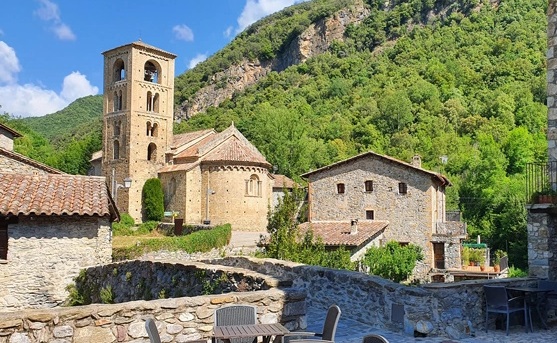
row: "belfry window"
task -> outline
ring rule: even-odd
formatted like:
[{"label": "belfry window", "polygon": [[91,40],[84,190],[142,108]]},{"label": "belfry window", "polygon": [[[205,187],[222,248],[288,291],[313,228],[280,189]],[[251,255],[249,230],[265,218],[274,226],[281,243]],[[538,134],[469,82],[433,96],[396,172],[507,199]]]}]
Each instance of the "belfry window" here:
[{"label": "belfry window", "polygon": [[113,77],[113,81],[115,82],[123,80],[125,80],[126,76],[126,74],[124,62],[122,59],[117,59],[115,63],[114,64],[113,70],[114,72]]},{"label": "belfry window", "polygon": [[144,76],[144,81],[152,82],[155,83],[159,83],[159,71],[156,65],[150,61],[145,63],[144,70],[145,75]]}]

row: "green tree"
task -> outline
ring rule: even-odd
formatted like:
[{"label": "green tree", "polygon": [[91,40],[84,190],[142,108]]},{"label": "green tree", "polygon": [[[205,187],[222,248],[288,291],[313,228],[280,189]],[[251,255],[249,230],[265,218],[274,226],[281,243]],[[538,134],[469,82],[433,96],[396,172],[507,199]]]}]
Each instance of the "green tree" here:
[{"label": "green tree", "polygon": [[367,251],[363,260],[363,264],[369,269],[369,273],[375,275],[391,280],[395,282],[400,282],[406,280],[411,274],[417,262],[423,260],[423,255],[420,247],[412,244],[401,246],[398,242],[390,241],[385,246],[379,247],[372,247]]},{"label": "green tree", "polygon": [[158,221],[162,220],[164,216],[164,196],[161,181],[157,178],[151,178],[146,181],[143,187],[142,192],[142,199],[144,214],[147,220]]}]

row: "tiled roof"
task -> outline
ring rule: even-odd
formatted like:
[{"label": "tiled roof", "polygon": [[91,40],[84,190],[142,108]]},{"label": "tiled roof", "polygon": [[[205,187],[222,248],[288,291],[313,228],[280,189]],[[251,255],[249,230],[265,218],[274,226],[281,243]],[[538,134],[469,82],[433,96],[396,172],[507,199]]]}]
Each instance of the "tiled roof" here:
[{"label": "tiled roof", "polygon": [[282,188],[291,189],[295,187],[296,183],[291,179],[284,175],[278,174],[273,174],[274,182],[273,188]]},{"label": "tiled roof", "polygon": [[326,246],[338,246],[343,245],[349,247],[357,247],[363,244],[367,241],[373,238],[385,230],[389,223],[388,221],[360,220],[357,224],[357,233],[353,234],[350,233],[351,225],[351,221],[330,221],[306,222],[299,225],[299,229],[303,233],[310,229],[311,229],[315,237],[320,237]]},{"label": "tiled roof", "polygon": [[118,217],[118,213],[108,192],[104,177],[47,174],[39,175],[5,173],[0,175],[0,215],[68,215],[109,216],[113,219]]},{"label": "tiled roof", "polygon": [[97,160],[102,159],[103,153],[103,151],[101,150],[99,151],[97,151],[93,153],[91,159],[88,161],[91,162]]},{"label": "tiled roof", "polygon": [[166,55],[171,58],[176,58],[176,55],[158,48],[151,45],[147,44],[140,40],[127,44],[122,45],[118,47],[108,50],[102,53],[103,55],[115,50],[132,45],[138,47],[140,47],[158,52],[163,54]]},{"label": "tiled roof", "polygon": [[240,162],[250,164],[262,164],[270,166],[270,165],[261,154],[258,154],[244,145],[235,137],[230,137],[216,149],[208,153],[203,159],[203,161],[212,162],[218,161],[219,162]]},{"label": "tiled roof", "polygon": [[34,160],[27,157],[18,153],[1,148],[0,149],[0,154],[12,159],[31,166],[49,173],[54,174],[65,174],[61,171]]},{"label": "tiled roof", "polygon": [[438,173],[427,170],[402,161],[389,156],[379,154],[372,151],[369,151],[338,162],[337,162],[307,173],[300,175],[304,178],[308,178],[310,176],[323,171],[329,170],[343,164],[349,163],[358,159],[363,158],[370,156],[376,157],[401,165],[405,167],[411,168],[417,171],[428,174],[437,179],[441,183],[445,185],[451,185],[450,181],[443,175]]},{"label": "tiled roof", "polygon": [[171,147],[172,148],[177,148],[203,136],[210,133],[217,133],[212,129],[205,129],[207,130],[203,130],[185,133],[179,134],[174,135],[173,140]]},{"label": "tiled roof", "polygon": [[199,152],[200,148],[206,144],[214,139],[214,137],[212,136],[207,136],[202,139],[198,142],[192,145],[181,152],[174,156],[174,158],[179,159],[191,157],[199,158],[200,156]]},{"label": "tiled roof", "polygon": [[22,137],[22,135],[18,132],[11,128],[1,123],[0,124],[0,129],[2,129],[9,132],[10,133],[15,137]]}]

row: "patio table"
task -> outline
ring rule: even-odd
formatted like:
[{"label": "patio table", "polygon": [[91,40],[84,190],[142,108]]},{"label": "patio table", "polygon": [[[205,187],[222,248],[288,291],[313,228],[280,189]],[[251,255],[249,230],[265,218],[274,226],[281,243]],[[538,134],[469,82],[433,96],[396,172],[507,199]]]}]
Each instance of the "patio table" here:
[{"label": "patio table", "polygon": [[532,308],[535,308],[539,318],[544,328],[549,329],[545,320],[546,316],[542,316],[541,312],[540,307],[546,298],[546,294],[552,291],[551,289],[547,289],[535,287],[505,287],[509,291],[513,291],[518,292],[524,295],[524,300],[527,310],[529,327],[531,332],[533,332],[532,317],[531,312]]},{"label": "patio table", "polygon": [[217,339],[230,343],[230,339],[234,338],[255,337],[254,343],[257,341],[257,337],[262,337],[263,343],[269,343],[272,337],[274,336],[273,343],[279,343],[284,335],[291,332],[282,325],[278,323],[274,323],[272,324],[259,324],[241,325],[219,326],[214,326],[212,341],[215,343]]}]

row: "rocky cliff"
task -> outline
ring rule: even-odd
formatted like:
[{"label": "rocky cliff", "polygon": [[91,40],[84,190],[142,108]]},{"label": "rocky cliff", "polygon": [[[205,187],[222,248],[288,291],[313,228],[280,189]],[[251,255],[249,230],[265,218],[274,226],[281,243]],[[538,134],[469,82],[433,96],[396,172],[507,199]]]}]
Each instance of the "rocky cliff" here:
[{"label": "rocky cliff", "polygon": [[176,120],[186,119],[205,111],[208,107],[217,106],[226,99],[230,99],[235,92],[239,92],[252,85],[272,71],[281,71],[293,65],[299,64],[316,55],[326,52],[334,41],[343,41],[345,28],[350,24],[357,24],[364,20],[370,13],[364,4],[362,0],[356,0],[351,7],[342,9],[329,17],[321,19],[311,25],[289,44],[287,49],[272,60],[262,62],[245,60],[214,75],[211,79],[209,84],[198,91],[192,99],[183,103],[178,107],[175,116]]}]

